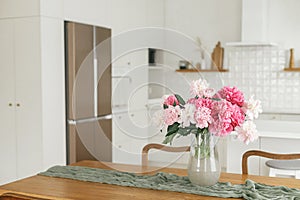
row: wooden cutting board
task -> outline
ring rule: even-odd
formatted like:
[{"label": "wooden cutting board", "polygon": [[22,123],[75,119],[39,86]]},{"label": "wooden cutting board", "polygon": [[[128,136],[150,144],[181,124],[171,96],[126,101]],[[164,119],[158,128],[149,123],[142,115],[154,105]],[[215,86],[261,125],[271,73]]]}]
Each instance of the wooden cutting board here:
[{"label": "wooden cutting board", "polygon": [[212,56],[212,69],[216,69],[221,70],[223,69],[223,62],[224,52],[224,48],[221,47],[221,43],[219,40],[218,42],[212,53],[211,58]]}]

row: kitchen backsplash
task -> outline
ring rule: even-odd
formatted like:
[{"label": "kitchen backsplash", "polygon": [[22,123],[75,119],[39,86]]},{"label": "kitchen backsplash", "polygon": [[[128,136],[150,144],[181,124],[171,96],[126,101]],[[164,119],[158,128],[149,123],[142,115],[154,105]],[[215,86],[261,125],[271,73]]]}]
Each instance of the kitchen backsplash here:
[{"label": "kitchen backsplash", "polygon": [[193,80],[195,80],[202,76],[204,78],[209,82],[212,87],[218,89],[224,85],[236,86],[244,92],[247,99],[253,94],[258,99],[262,100],[263,109],[264,113],[289,113],[300,114],[300,72],[286,72],[284,69],[289,61],[287,51],[277,46],[272,46],[256,45],[254,46],[227,46],[225,49],[225,55],[224,66],[230,71],[225,73],[212,72],[190,73],[179,73],[174,71],[174,58],[172,61],[165,60],[165,66],[173,66],[164,68],[166,86],[172,91],[177,92],[185,97],[189,96],[188,84]]},{"label": "kitchen backsplash", "polygon": [[276,46],[263,46],[258,45],[254,46],[234,46],[226,48],[226,64],[228,65],[229,73],[223,73],[224,85],[235,85],[241,89],[246,94],[254,94],[256,98],[260,99],[262,102],[264,112],[277,113],[300,113],[300,72],[287,72],[283,70],[287,66],[288,60],[286,51]]}]

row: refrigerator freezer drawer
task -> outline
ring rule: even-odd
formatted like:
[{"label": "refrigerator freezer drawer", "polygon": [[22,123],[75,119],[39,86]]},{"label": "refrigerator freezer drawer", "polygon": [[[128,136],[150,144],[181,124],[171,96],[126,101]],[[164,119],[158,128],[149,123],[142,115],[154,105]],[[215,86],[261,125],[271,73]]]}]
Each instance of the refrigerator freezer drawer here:
[{"label": "refrigerator freezer drawer", "polygon": [[83,160],[95,160],[106,161],[110,162],[112,159],[112,127],[112,122],[111,118],[106,120],[98,120],[89,122],[74,124],[68,124],[68,164],[69,164]]}]

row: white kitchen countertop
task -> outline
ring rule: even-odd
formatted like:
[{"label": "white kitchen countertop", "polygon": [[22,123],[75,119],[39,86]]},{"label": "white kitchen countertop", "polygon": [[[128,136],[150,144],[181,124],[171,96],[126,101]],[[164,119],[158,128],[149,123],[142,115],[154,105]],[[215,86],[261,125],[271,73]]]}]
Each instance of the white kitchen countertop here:
[{"label": "white kitchen countertop", "polygon": [[[264,119],[262,120],[256,120],[255,123],[257,127],[258,132],[260,136],[261,137],[276,138],[295,139],[300,139],[300,121],[289,121],[273,119]],[[236,135],[235,131],[234,133],[233,131],[232,135]]]},{"label": "white kitchen countertop", "polygon": [[276,138],[292,139],[300,139],[300,133],[283,132],[275,132],[261,131],[260,133],[259,131],[260,137]]},{"label": "white kitchen countertop", "polygon": [[300,122],[298,121],[292,121],[274,120],[258,120],[256,121],[257,129],[261,137],[265,137],[293,139],[300,139]]}]

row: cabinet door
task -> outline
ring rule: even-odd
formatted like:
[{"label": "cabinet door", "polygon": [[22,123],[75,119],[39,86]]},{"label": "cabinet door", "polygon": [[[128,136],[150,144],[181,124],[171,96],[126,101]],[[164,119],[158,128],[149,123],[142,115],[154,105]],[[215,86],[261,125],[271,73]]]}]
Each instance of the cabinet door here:
[{"label": "cabinet door", "polygon": [[[227,144],[227,172],[232,173],[237,173],[241,174],[242,173],[242,169],[241,165],[242,161],[242,154],[248,150],[259,149],[259,140],[257,140],[247,145],[237,139],[236,136],[232,135],[228,137]],[[258,157],[250,157],[248,160],[248,164],[249,174],[258,175],[259,175],[259,162],[260,162]]]},{"label": "cabinet door", "polygon": [[16,102],[17,104],[16,111],[17,155],[18,173],[19,178],[35,174],[41,170],[43,161],[42,154],[43,153],[42,149],[42,111],[41,107],[42,101],[41,96],[41,70],[43,70],[41,66],[41,55],[40,51],[41,47],[40,38],[40,21],[39,17],[30,17],[26,18],[14,19],[14,46],[15,56],[14,60],[16,69]]},{"label": "cabinet door", "polygon": [[0,89],[1,93],[0,98],[0,108],[1,112],[0,117],[0,158],[1,162],[0,167],[0,185],[16,179],[16,145],[15,122],[15,79],[14,74],[15,72],[13,60],[13,51],[14,53],[13,44],[14,44],[13,37],[13,24],[12,20],[0,20],[0,42],[1,46],[0,51],[0,59],[1,63],[0,68]]},{"label": "cabinet door", "polygon": [[128,113],[116,114],[113,117],[113,162],[132,164],[141,164],[141,154],[143,146],[148,143],[148,139],[147,114],[146,110],[137,111]]},{"label": "cabinet door", "polygon": [[127,75],[132,78],[131,79],[130,88],[127,90],[129,94],[128,103],[128,109],[131,110],[137,110],[146,109],[146,106],[148,102],[148,65],[139,65],[141,66],[136,66],[133,68],[131,70]]}]

